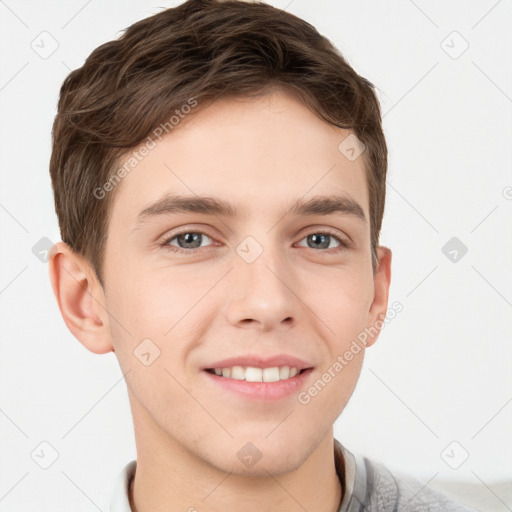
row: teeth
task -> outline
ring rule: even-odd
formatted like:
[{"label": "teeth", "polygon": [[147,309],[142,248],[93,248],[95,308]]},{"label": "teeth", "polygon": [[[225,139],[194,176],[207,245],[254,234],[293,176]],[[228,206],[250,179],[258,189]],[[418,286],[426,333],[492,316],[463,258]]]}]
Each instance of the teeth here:
[{"label": "teeth", "polygon": [[288,366],[264,368],[234,366],[230,368],[215,368],[214,372],[216,375],[237,380],[245,380],[249,382],[276,382],[280,380],[285,380],[296,376],[299,372],[298,368]]},{"label": "teeth", "polygon": [[231,374],[230,378],[238,380],[245,380],[245,372],[243,367],[239,366],[233,366],[231,370]]},{"label": "teeth", "polygon": [[282,380],[286,379],[290,377],[290,367],[288,366],[284,366],[280,368],[279,369],[279,379]]},{"label": "teeth", "polygon": [[277,367],[273,367],[269,368],[266,368],[262,370],[262,378],[264,382],[275,382],[280,380],[280,375],[279,368]]},{"label": "teeth", "polygon": [[245,371],[245,380],[249,382],[262,382],[263,380],[263,370],[260,368],[248,367]]}]

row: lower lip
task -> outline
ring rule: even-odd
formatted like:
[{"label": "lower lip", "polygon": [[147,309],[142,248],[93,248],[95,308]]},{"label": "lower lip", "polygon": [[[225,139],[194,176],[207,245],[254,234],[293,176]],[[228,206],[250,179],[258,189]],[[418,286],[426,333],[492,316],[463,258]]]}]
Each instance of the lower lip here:
[{"label": "lower lip", "polygon": [[223,377],[207,371],[202,372],[213,382],[222,388],[240,395],[248,399],[269,402],[277,401],[298,393],[314,369],[310,368],[289,379],[272,382],[251,382]]}]

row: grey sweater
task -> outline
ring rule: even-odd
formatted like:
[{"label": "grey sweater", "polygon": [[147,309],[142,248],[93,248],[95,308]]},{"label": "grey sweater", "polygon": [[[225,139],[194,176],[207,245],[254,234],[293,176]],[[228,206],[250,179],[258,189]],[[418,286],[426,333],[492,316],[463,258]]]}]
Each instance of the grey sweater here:
[{"label": "grey sweater", "polygon": [[336,440],[334,440],[336,470],[341,481],[345,483],[345,491],[338,512],[476,512],[476,510],[460,504],[433,490],[416,480],[408,478],[397,478],[384,466],[361,456],[352,454]]}]

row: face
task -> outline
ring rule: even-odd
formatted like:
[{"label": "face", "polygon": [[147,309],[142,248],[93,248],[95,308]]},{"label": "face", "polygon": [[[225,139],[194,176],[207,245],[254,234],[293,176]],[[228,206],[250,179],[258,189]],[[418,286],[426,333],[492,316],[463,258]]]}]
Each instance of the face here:
[{"label": "face", "polygon": [[[103,272],[105,284],[104,296],[112,342],[127,383],[136,428],[164,443],[178,444],[215,468],[240,474],[278,474],[298,467],[328,433],[352,394],[360,371],[364,350],[353,351],[350,363],[336,366],[358,335],[376,322],[387,305],[372,306],[376,290],[371,262],[368,198],[363,157],[349,161],[337,147],[350,134],[317,118],[301,101],[283,92],[275,92],[256,99],[222,99],[195,113],[155,146],[118,186],[112,206]],[[246,454],[262,456],[255,466],[243,462]]]}]

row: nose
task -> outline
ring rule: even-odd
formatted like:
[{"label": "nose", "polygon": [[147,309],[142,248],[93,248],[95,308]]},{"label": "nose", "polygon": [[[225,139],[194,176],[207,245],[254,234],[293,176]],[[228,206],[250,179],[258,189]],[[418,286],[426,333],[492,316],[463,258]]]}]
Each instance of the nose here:
[{"label": "nose", "polygon": [[285,326],[291,327],[296,321],[301,302],[294,289],[294,281],[292,269],[278,249],[265,248],[262,254],[250,263],[246,261],[237,254],[235,258],[234,266],[228,286],[230,290],[227,305],[227,318],[232,325],[243,328],[251,328],[266,331]]}]

